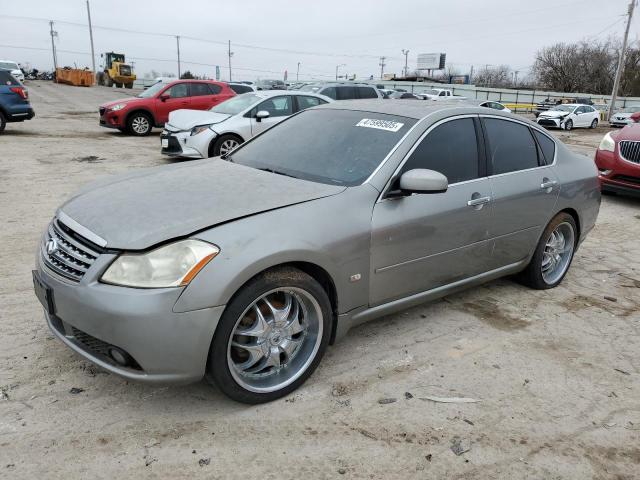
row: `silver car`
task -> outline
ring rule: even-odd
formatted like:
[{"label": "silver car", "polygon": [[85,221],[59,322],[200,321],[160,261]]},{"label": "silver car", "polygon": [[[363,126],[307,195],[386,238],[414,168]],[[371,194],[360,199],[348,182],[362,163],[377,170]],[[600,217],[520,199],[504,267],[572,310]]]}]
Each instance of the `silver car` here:
[{"label": "silver car", "polygon": [[553,288],[563,280],[577,248],[595,224],[601,199],[594,161],[573,153],[534,123],[516,116],[475,106],[440,105],[434,102],[386,102],[374,100],[337,102],[302,111],[237,148],[227,157],[163,166],[105,180],[86,187],[61,206],[43,236],[33,275],[36,294],[42,302],[50,329],[69,347],[103,368],[132,380],[152,382],[193,382],[205,377],[239,402],[260,403],[286,395],[301,385],[313,372],[328,346],[356,324],[507,275],[517,274],[521,282],[535,289]]},{"label": "silver car", "polygon": [[281,121],[296,112],[333,101],[328,97],[314,93],[269,90],[252,93],[245,93],[232,98],[206,111],[182,109],[171,112],[161,136],[161,152],[169,156],[191,158],[204,158],[225,155],[242,143]]}]

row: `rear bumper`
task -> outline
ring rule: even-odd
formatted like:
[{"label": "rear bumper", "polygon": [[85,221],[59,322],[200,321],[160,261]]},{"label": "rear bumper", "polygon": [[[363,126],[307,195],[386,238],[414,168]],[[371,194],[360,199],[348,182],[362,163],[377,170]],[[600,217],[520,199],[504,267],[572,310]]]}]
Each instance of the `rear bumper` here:
[{"label": "rear bumper", "polygon": [[26,105],[10,106],[7,110],[7,122],[20,122],[26,120],[32,119],[35,115],[33,108],[28,104]]},{"label": "rear bumper", "polygon": [[[155,289],[139,289],[120,287],[100,283],[97,279],[111,259],[112,255],[102,255],[79,283],[69,282],[50,272],[42,263],[38,254],[37,274],[41,281],[50,288],[53,296],[53,311],[45,311],[45,318],[52,332],[70,348],[88,360],[117,375],[133,380],[151,383],[188,383],[200,380],[205,372],[211,340],[225,306],[219,306],[181,313],[174,312],[173,307],[185,289],[179,288]],[[125,352],[133,359],[125,367],[117,363],[108,353],[114,347]]]}]

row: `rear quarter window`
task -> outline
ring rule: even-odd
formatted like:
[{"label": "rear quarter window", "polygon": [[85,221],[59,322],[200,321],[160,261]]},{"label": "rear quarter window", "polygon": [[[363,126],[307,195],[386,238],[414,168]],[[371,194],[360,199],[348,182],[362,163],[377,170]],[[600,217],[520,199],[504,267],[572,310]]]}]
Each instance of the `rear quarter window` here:
[{"label": "rear quarter window", "polygon": [[360,99],[375,98],[379,98],[375,89],[370,87],[357,87],[358,96]]},{"label": "rear quarter window", "polygon": [[555,152],[555,142],[546,135],[536,130],[533,130],[536,138],[541,148],[545,162],[548,165],[552,164],[554,160]]},{"label": "rear quarter window", "polygon": [[341,86],[336,88],[337,90],[337,100],[348,100],[357,98],[355,88],[351,86]]}]

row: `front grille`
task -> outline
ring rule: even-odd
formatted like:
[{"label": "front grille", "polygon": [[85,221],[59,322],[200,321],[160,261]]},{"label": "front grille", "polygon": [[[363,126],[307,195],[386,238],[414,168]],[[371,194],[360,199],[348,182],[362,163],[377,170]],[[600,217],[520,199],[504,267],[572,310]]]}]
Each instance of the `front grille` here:
[{"label": "front grille", "polygon": [[99,115],[102,116],[105,114],[106,108],[104,107],[100,107],[99,110]]},{"label": "front grille", "polygon": [[633,163],[640,164],[640,141],[621,141],[619,145],[620,150],[620,154],[622,158],[628,161]]},{"label": "front grille", "polygon": [[178,153],[182,152],[182,149],[178,140],[175,136],[162,136],[161,138],[166,139],[164,138],[168,139],[168,147],[164,148],[163,151],[169,153]]},{"label": "front grille", "polygon": [[640,178],[626,175],[615,175],[617,176],[613,176],[614,180],[618,180],[639,185],[640,185]]},{"label": "front grille", "polygon": [[545,126],[545,125],[550,126],[557,126],[557,124],[554,120],[546,119],[543,118],[538,120],[538,124]]},{"label": "front grille", "polygon": [[99,253],[88,245],[88,243],[55,218],[50,224],[41,246],[41,254],[44,262],[47,267],[59,275],[74,281],[79,282],[96,259]]}]

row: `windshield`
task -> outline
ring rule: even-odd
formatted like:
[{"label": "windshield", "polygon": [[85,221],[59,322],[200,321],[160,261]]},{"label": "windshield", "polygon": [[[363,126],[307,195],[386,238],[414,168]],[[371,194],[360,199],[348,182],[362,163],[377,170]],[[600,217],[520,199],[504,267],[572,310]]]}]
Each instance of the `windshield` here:
[{"label": "windshield", "polygon": [[162,82],[158,82],[153,85],[138,95],[136,96],[139,98],[147,98],[154,97],[156,94],[167,86],[167,83]]},{"label": "windshield", "polygon": [[640,105],[633,105],[624,108],[620,110],[620,112],[627,113],[633,113],[640,112]]},{"label": "windshield", "polygon": [[554,107],[550,110],[554,111],[571,112],[576,108],[575,106],[567,105],[559,105]]},{"label": "windshield", "polygon": [[13,62],[0,62],[0,69],[15,70],[19,70],[19,68],[17,64]]},{"label": "windshield", "polygon": [[238,114],[257,103],[257,102],[263,98],[253,93],[246,93],[234,97],[217,105],[210,109],[210,111],[217,113],[232,115]]},{"label": "windshield", "polygon": [[410,128],[416,123],[415,119],[400,116],[369,112],[345,110],[321,109],[317,110],[306,110],[273,127],[266,133],[257,137],[234,152],[229,160],[235,163],[320,183],[347,186],[359,185],[366,180]]}]

